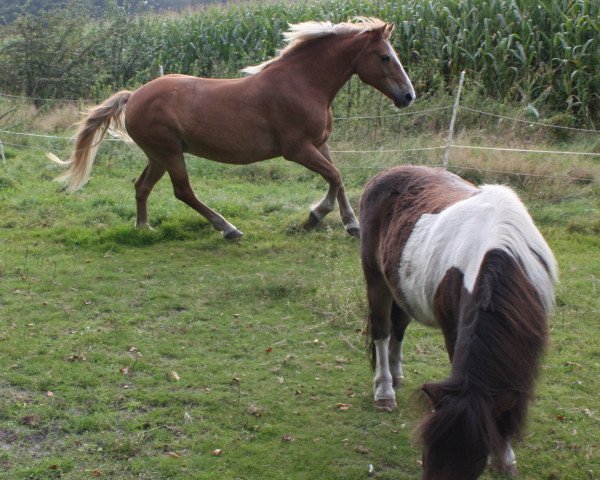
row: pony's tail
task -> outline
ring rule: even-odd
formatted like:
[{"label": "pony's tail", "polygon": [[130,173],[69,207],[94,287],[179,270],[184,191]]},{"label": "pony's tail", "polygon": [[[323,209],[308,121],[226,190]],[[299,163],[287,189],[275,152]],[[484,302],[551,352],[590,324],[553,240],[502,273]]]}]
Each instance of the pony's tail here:
[{"label": "pony's tail", "polygon": [[108,131],[113,135],[125,140],[129,139],[124,123],[125,117],[125,106],[132,92],[123,90],[115,94],[99,105],[90,109],[75,135],[75,148],[69,160],[63,161],[53,154],[47,153],[49,159],[61,165],[70,165],[69,169],[57,179],[65,185],[70,192],[79,189],[85,185],[89,179],[99,144],[103,141]]}]

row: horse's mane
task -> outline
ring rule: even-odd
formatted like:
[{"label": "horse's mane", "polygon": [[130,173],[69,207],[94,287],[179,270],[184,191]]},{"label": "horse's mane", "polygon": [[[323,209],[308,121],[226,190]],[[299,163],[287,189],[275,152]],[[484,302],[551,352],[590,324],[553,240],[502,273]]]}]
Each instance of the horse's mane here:
[{"label": "horse's mane", "polygon": [[287,44],[283,49],[279,50],[275,57],[258,65],[244,68],[241,72],[251,75],[258,73],[263,70],[273,62],[279,59],[298,47],[306,41],[330,35],[336,35],[353,34],[357,35],[384,27],[386,23],[378,18],[370,17],[356,17],[353,22],[346,22],[334,24],[329,21],[323,22],[311,21],[289,25],[289,30],[283,33],[284,40]]},{"label": "horse's mane", "polygon": [[[442,392],[442,399],[420,427],[421,438],[426,445],[450,445],[457,440],[457,435],[471,443],[474,449],[484,447],[489,452],[498,454],[505,447],[502,437],[520,436],[525,420],[528,405],[533,394],[534,383],[547,337],[547,313],[541,293],[531,282],[522,265],[523,261],[500,249],[493,249],[486,254],[472,294],[472,300],[461,316],[461,325],[457,340],[451,376],[447,380],[429,385]],[[507,393],[515,395],[506,408],[498,408]]]}]

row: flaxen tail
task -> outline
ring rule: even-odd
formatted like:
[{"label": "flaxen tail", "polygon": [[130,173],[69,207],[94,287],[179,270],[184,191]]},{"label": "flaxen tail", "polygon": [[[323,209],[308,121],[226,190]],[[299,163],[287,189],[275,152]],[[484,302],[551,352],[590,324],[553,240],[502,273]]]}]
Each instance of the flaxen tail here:
[{"label": "flaxen tail", "polygon": [[65,161],[59,159],[56,155],[50,153],[46,154],[50,160],[62,165],[70,165],[69,169],[57,179],[63,183],[69,191],[77,190],[85,185],[89,178],[98,147],[105,137],[108,131],[124,140],[129,138],[126,131],[124,121],[126,104],[132,92],[128,91],[120,91],[99,105],[91,108],[75,135],[75,148],[69,160]]}]

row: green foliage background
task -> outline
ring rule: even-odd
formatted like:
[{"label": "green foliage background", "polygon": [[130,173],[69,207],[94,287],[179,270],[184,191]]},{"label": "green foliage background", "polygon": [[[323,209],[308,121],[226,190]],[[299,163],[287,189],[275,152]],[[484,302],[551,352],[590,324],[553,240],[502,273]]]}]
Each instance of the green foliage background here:
[{"label": "green foliage background", "polygon": [[[134,88],[156,76],[160,64],[166,71],[204,76],[237,76],[241,67],[270,58],[282,44],[282,33],[289,23],[311,20],[345,21],[358,15],[377,16],[397,25],[393,41],[421,96],[445,91],[453,86],[461,70],[465,69],[481,95],[495,100],[531,104],[542,113],[568,112],[593,127],[600,120],[600,3],[596,0],[476,0],[456,1],[434,0],[385,1],[331,0],[310,3],[240,4],[202,9],[182,14],[143,13],[132,4],[124,7],[113,1],[106,1],[100,18],[95,18],[88,4],[76,2],[37,15],[25,14],[0,29],[0,91],[38,97],[77,98],[102,98],[120,88]],[[346,96],[343,101],[352,102],[352,96]]]}]

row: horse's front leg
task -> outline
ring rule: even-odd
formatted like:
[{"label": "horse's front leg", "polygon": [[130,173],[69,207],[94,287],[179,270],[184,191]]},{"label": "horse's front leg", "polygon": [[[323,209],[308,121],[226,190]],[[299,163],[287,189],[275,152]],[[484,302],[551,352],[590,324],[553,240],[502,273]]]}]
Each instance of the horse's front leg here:
[{"label": "horse's front leg", "polygon": [[322,146],[318,149],[310,143],[300,145],[297,145],[293,148],[289,148],[284,151],[284,158],[295,162],[322,176],[329,183],[329,188],[326,195],[321,201],[311,208],[308,219],[305,225],[310,228],[315,226],[322,221],[323,218],[335,208],[336,197],[340,203],[340,209],[343,221],[347,231],[351,234],[357,236],[358,234],[358,222],[346,197],[341,175],[339,171],[333,164],[329,158],[322,153],[323,150],[328,156],[329,153],[326,145]]},{"label": "horse's front leg", "polygon": [[403,357],[402,352],[402,347],[405,331],[411,319],[405,311],[394,301],[391,307],[391,333],[389,345],[389,362],[394,388],[401,388],[404,378],[402,366]]},{"label": "horse's front leg", "polygon": [[371,348],[374,358],[375,374],[373,382],[375,408],[379,410],[392,411],[397,408],[394,389],[394,378],[390,365],[390,359],[394,357],[390,353],[390,340],[392,335],[390,317],[392,302],[392,296],[383,278],[379,273],[365,271],[369,307],[368,324],[372,341]]},{"label": "horse's front leg", "polygon": [[[342,180],[337,192],[337,198],[339,206],[341,218],[347,232],[352,236],[359,237],[360,233],[358,221],[347,197],[344,184]],[[319,147],[319,150],[332,166],[333,164],[328,144],[325,143]]]},{"label": "horse's front leg", "polygon": [[509,440],[506,440],[504,452],[497,456],[490,456],[489,463],[490,470],[496,473],[504,475],[508,477],[514,477],[518,475],[518,470],[516,466],[516,457]]}]

